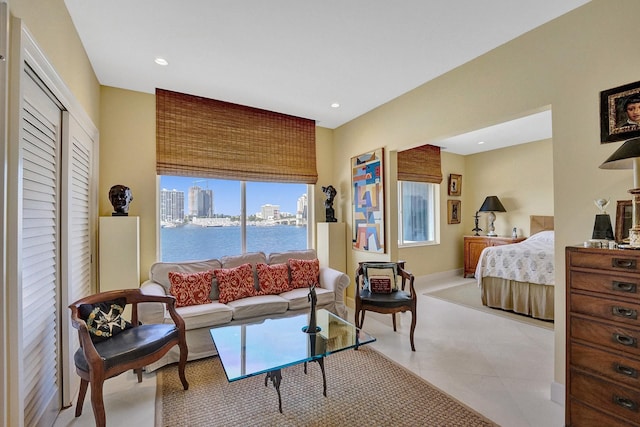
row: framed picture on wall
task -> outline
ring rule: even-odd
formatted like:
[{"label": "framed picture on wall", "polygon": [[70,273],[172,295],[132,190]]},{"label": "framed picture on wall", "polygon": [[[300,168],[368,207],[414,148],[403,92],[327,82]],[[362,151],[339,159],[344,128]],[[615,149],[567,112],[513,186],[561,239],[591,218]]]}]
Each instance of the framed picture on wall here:
[{"label": "framed picture on wall", "polygon": [[383,166],[384,149],[380,148],[352,158],[351,163],[352,197],[352,227],[353,233],[352,240],[354,249],[377,253],[385,253],[384,185]]},{"label": "framed picture on wall", "polygon": [[640,136],[640,82],[635,82],[600,92],[600,99],[601,135],[601,143],[606,143],[634,138]]},{"label": "framed picture on wall", "polygon": [[462,221],[460,219],[461,213],[461,200],[448,200],[447,207],[447,214],[448,224],[458,224]]},{"label": "framed picture on wall", "polygon": [[461,196],[461,187],[462,175],[454,174],[450,174],[449,176],[448,189],[448,195],[451,196]]}]

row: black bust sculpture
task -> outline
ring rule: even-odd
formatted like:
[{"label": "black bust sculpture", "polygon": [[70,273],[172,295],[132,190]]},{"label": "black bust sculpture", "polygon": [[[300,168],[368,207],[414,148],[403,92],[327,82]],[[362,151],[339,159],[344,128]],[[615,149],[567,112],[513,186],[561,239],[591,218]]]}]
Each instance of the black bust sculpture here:
[{"label": "black bust sculpture", "polygon": [[114,209],[112,216],[128,216],[129,205],[133,199],[132,193],[129,187],[122,185],[115,185],[110,188],[109,194],[109,199]]},{"label": "black bust sculpture", "polygon": [[307,333],[313,334],[317,333],[320,329],[317,325],[316,315],[316,311],[317,297],[315,289],[315,284],[309,286],[309,290],[308,299],[310,303],[310,310],[309,325],[303,328],[303,331]]},{"label": "black bust sculpture", "polygon": [[335,212],[333,206],[333,202],[336,195],[338,191],[331,185],[325,187],[323,185],[322,190],[327,198],[324,203],[325,205],[326,218],[326,222],[337,222],[337,219],[335,217]]}]

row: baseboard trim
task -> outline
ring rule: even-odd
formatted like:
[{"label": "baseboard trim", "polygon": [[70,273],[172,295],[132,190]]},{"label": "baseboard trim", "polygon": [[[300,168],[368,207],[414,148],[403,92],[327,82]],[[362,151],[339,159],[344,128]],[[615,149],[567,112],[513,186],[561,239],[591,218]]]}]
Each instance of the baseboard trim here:
[{"label": "baseboard trim", "polygon": [[551,401],[552,401],[561,405],[564,407],[565,405],[565,385],[556,382],[552,382],[550,387]]}]

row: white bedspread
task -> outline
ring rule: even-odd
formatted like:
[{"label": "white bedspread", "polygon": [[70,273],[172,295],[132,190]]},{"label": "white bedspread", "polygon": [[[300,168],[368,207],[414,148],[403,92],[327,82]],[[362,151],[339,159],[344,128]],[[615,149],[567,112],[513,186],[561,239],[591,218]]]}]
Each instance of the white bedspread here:
[{"label": "white bedspread", "polygon": [[523,282],[527,282],[546,285],[554,285],[554,231],[542,231],[519,243],[484,248],[480,256],[475,273],[479,287],[483,276],[496,277]]}]

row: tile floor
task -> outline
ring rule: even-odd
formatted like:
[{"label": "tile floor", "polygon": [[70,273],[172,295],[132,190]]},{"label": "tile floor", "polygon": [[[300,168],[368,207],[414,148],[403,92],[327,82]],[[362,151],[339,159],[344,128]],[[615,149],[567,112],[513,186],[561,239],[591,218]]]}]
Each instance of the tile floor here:
[{"label": "tile floor", "polygon": [[[437,278],[423,277],[416,280],[419,312],[415,336],[416,352],[411,352],[408,337],[410,314],[399,315],[398,332],[393,333],[390,316],[367,313],[364,325],[365,330],[378,339],[372,346],[459,400],[502,426],[515,427],[540,427],[563,426],[564,408],[550,400],[550,389],[553,378],[553,331],[493,315],[422,295],[426,292],[460,284],[470,280],[459,277]],[[104,394],[108,426],[133,425],[137,427],[154,426],[155,374],[146,375],[142,383],[138,384],[133,374],[127,373],[106,382]],[[93,416],[88,393],[81,418],[74,418],[74,407],[61,411],[55,426],[94,426]],[[349,320],[354,320],[351,310]]]}]

